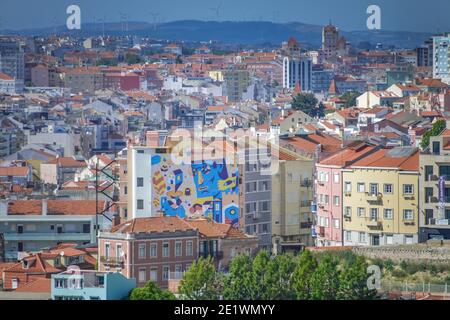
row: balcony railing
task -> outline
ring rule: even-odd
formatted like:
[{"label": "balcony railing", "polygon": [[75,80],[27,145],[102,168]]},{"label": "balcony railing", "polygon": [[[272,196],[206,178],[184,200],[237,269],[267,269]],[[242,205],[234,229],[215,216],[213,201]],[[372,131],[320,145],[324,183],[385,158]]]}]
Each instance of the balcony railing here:
[{"label": "balcony railing", "polygon": [[210,257],[214,258],[216,260],[221,260],[223,257],[223,251],[216,251],[214,252],[201,252],[199,253],[199,257],[207,258]]},{"label": "balcony railing", "polygon": [[367,218],[366,219],[366,223],[367,227],[372,228],[380,228],[382,226],[382,222],[377,218],[369,217]]},{"label": "balcony railing", "polygon": [[102,256],[101,255],[100,260],[104,265],[109,266],[121,266],[124,264],[124,260],[123,258],[111,257]]}]

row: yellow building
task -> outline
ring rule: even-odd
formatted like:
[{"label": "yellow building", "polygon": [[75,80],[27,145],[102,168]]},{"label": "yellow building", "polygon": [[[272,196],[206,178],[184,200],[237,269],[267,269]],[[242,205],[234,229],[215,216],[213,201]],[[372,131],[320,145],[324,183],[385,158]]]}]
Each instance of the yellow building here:
[{"label": "yellow building", "polygon": [[279,152],[279,171],[272,176],[272,228],[273,252],[277,253],[281,251],[295,251],[304,246],[310,246],[314,245],[311,229],[313,224],[313,216],[311,210],[311,204],[313,196],[313,189],[312,176],[314,164],[312,160],[301,156],[286,149],[280,147]]},{"label": "yellow building", "polygon": [[362,158],[343,170],[342,188],[343,218],[343,239],[344,245],[373,245],[410,244],[418,242],[418,207],[419,153],[416,148],[408,147],[404,148],[382,149]]},{"label": "yellow building", "polygon": [[224,80],[224,76],[222,71],[218,70],[213,70],[215,71],[209,71],[209,77],[213,79],[215,81],[223,82]]}]

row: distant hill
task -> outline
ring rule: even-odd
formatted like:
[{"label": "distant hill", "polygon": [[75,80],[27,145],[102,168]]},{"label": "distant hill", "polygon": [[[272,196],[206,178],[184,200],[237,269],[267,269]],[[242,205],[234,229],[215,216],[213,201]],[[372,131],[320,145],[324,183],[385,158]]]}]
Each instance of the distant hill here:
[{"label": "distant hill", "polygon": [[[322,26],[302,23],[298,22],[284,23],[260,22],[251,21],[247,22],[227,21],[220,22],[214,21],[182,20],[153,25],[155,24],[147,22],[128,22],[128,32],[123,31],[123,25],[119,23],[104,23],[105,34],[114,35],[134,34],[140,36],[149,36],[166,40],[203,41],[213,40],[231,44],[249,44],[253,45],[265,43],[279,44],[292,36],[296,37],[299,42],[312,47],[320,47]],[[341,31],[342,35],[355,46],[362,42],[369,42],[373,44],[382,43],[387,46],[394,45],[401,48],[410,48],[417,47],[432,34],[403,31],[368,31]],[[101,35],[103,27],[101,24],[85,23],[80,31],[69,31],[63,26],[55,28],[44,28],[8,31],[8,33],[27,35],[47,35],[53,33],[55,29],[58,34],[66,34],[70,33],[82,36]]]}]

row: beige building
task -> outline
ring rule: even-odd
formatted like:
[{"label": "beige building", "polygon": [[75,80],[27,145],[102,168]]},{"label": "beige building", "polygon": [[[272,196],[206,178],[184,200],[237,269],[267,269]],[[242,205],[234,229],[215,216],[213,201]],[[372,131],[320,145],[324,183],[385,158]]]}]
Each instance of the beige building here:
[{"label": "beige building", "polygon": [[424,242],[431,239],[440,239],[438,240],[450,239],[450,120],[447,123],[447,129],[438,136],[430,138],[430,142],[429,147],[420,154],[420,213],[420,234],[419,241]]},{"label": "beige building", "polygon": [[314,243],[312,237],[313,216],[311,210],[311,204],[313,197],[313,190],[312,177],[314,164],[312,160],[300,156],[286,149],[279,148],[279,171],[272,176],[272,228],[273,250],[274,254],[281,251],[295,251],[304,246],[312,246]]},{"label": "beige building", "polygon": [[418,215],[419,191],[418,187],[419,173],[419,151],[415,148],[408,147],[404,148],[382,149],[370,154],[343,170],[342,187],[343,228],[344,232],[343,239],[344,245],[381,245],[410,244],[418,242]]}]

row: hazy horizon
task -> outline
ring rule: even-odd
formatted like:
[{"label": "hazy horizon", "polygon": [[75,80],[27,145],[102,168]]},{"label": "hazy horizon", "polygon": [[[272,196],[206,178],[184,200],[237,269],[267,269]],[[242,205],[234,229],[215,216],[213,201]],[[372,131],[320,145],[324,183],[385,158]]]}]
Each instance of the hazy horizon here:
[{"label": "hazy horizon", "polygon": [[382,26],[381,31],[406,31],[435,33],[450,30],[450,20],[447,15],[450,10],[450,1],[440,0],[429,0],[425,3],[421,0],[339,0],[317,0],[313,1],[301,0],[279,0],[275,2],[251,0],[235,0],[221,1],[196,0],[192,1],[172,0],[154,3],[147,0],[130,0],[126,2],[119,0],[40,0],[31,2],[26,0],[2,0],[0,15],[0,29],[18,30],[50,27],[64,25],[67,17],[66,10],[67,6],[74,4],[81,6],[82,23],[101,23],[102,20],[109,23],[120,23],[126,14],[129,21],[138,22],[160,23],[184,20],[215,21],[256,21],[281,23],[294,22],[317,25],[324,25],[331,21],[341,29],[347,31],[358,31],[366,29],[366,22],[368,15],[365,11],[370,4],[380,5],[382,17]]}]

